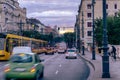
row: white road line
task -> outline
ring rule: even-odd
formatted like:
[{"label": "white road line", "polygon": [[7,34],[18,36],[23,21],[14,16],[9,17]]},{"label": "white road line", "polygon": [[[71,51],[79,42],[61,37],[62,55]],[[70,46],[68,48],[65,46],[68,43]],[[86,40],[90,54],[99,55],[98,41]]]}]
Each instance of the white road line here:
[{"label": "white road line", "polygon": [[44,63],[52,59],[58,55],[54,55],[56,56],[53,56],[47,59],[45,59]]},{"label": "white road line", "polygon": [[59,71],[58,70],[54,73],[57,75]]}]

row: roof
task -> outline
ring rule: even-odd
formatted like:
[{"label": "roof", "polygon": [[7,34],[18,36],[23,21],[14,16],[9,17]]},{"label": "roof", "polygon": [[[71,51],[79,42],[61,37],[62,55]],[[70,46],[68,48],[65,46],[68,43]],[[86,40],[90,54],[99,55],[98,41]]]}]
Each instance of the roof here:
[{"label": "roof", "polygon": [[31,47],[25,46],[17,46],[19,47],[14,47],[12,52],[13,54],[16,53],[32,53]]}]

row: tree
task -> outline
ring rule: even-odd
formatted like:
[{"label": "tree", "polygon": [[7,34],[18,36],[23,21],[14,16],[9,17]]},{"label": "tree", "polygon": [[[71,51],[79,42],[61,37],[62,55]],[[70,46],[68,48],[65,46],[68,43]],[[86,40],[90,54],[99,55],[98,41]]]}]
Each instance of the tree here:
[{"label": "tree", "polygon": [[[119,38],[120,34],[119,35],[120,31],[120,14],[119,12],[117,16],[108,16],[107,19],[107,28],[108,42],[110,44],[119,45],[120,43],[120,36]],[[96,27],[95,27],[96,41],[98,46],[102,46],[102,42],[103,30],[102,20],[103,21],[100,17],[99,19],[96,19],[95,23]]]},{"label": "tree", "polygon": [[98,46],[101,46],[102,44],[101,40],[102,42],[102,28],[103,30],[102,25],[102,19],[96,19],[95,24],[96,25],[95,28],[95,39],[97,43]]},{"label": "tree", "polygon": [[74,46],[75,40],[75,34],[70,32],[66,33],[64,33],[64,37],[63,37],[65,42],[67,43],[68,47],[70,47],[70,48]]}]

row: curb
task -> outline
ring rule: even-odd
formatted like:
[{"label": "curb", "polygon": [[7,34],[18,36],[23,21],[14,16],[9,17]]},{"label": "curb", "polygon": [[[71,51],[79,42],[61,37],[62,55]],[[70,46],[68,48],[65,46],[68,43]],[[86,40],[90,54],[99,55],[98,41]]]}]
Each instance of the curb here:
[{"label": "curb", "polygon": [[88,63],[88,65],[90,69],[90,74],[87,80],[93,80],[93,76],[95,71],[95,67],[93,63],[89,60],[84,57],[79,53],[79,56]]}]

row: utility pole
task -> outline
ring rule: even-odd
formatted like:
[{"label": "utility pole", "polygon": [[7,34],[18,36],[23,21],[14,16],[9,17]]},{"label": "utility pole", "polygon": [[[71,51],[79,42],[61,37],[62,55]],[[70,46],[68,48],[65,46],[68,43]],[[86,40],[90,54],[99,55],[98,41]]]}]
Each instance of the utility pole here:
[{"label": "utility pole", "polygon": [[75,23],[75,29],[76,39],[76,43],[75,41],[76,45],[75,45],[77,49],[77,25]]},{"label": "utility pole", "polygon": [[23,33],[22,35],[23,25],[24,24],[21,19],[19,24],[18,22],[19,26],[19,32],[20,30],[19,35],[21,35],[22,37]]},{"label": "utility pole", "polygon": [[82,12],[82,45],[81,43],[82,47],[82,55],[85,55],[84,50],[84,39],[83,41],[84,37],[84,19],[83,10]]},{"label": "utility pole", "polygon": [[95,57],[95,38],[94,40],[95,36],[94,29],[95,29],[94,18],[94,8],[95,0],[92,0],[92,27],[93,35],[92,48],[92,60],[93,60],[97,59]]},{"label": "utility pole", "polygon": [[80,45],[81,47],[80,36],[80,25],[79,14],[77,16],[77,46],[79,53],[81,52]]},{"label": "utility pole", "polygon": [[102,74],[102,78],[110,78],[109,65],[109,60],[108,51],[107,53],[108,49],[108,41],[107,37],[108,39],[107,33],[107,29],[106,16],[107,18],[106,13],[106,0],[103,0],[103,52],[102,61],[103,67],[102,65],[103,70],[102,68],[103,73]]},{"label": "utility pole", "polygon": [[[20,36],[24,35],[22,33],[22,27],[24,23],[23,23],[21,19],[19,24],[18,22],[19,28],[19,32],[20,30],[19,34]],[[21,38],[21,47],[22,45],[22,36]]]},{"label": "utility pole", "polygon": [[2,26],[0,24],[1,32],[2,34]]}]

